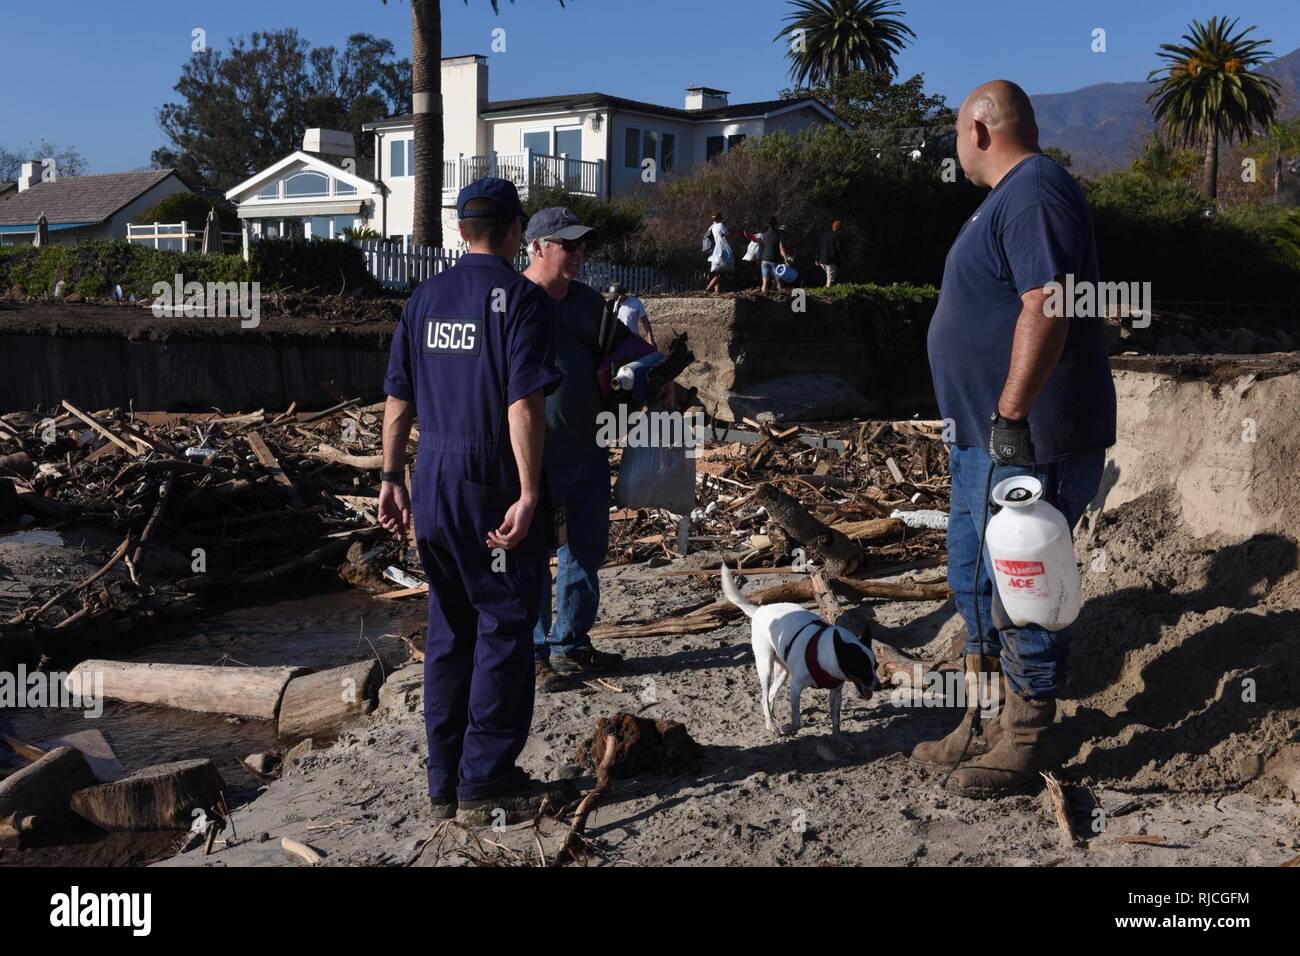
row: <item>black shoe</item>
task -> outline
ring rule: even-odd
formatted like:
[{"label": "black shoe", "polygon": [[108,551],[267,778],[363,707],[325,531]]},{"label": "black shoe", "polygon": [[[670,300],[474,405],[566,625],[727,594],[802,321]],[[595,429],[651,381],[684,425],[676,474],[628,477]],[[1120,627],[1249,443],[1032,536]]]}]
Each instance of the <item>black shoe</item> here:
[{"label": "black shoe", "polygon": [[446,797],[442,797],[430,795],[430,801],[432,817],[437,820],[451,819],[455,817],[458,809],[458,802],[454,794]]},{"label": "black shoe", "polygon": [[530,821],[535,817],[543,803],[547,803],[549,815],[557,817],[562,809],[576,802],[580,797],[580,792],[571,781],[563,780],[548,783],[525,778],[520,787],[497,796],[474,800],[461,800],[456,815],[457,822],[467,826],[490,826],[496,824],[510,825]]},{"label": "black shoe", "polygon": [[538,662],[535,666],[535,691],[541,693],[554,693],[574,689],[574,685],[570,679],[564,675],[558,673],[554,670],[549,662]]},{"label": "black shoe", "polygon": [[557,674],[577,675],[616,671],[624,661],[621,655],[599,651],[589,647],[581,647],[568,654],[551,654],[551,667]]}]

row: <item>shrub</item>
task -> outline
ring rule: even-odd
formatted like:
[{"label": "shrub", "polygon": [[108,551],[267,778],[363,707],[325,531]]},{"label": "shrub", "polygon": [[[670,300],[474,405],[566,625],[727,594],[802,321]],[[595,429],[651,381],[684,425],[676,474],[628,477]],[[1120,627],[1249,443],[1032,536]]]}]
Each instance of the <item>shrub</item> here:
[{"label": "shrub", "polygon": [[530,193],[525,205],[526,212],[531,216],[541,209],[556,206],[567,206],[577,215],[582,223],[595,229],[594,242],[589,245],[589,257],[626,264],[649,264],[638,260],[638,241],[645,227],[646,199],[637,195],[613,202],[586,196],[572,195],[557,186]]},{"label": "shrub", "polygon": [[327,294],[356,289],[373,292],[378,286],[367,270],[361,251],[348,243],[338,240],[311,240],[296,238],[292,239],[263,239],[252,246],[250,263],[253,278],[262,283],[264,291],[288,288]]},{"label": "shrub", "polygon": [[741,229],[759,233],[773,215],[785,226],[786,244],[803,274],[811,271],[817,241],[835,217],[846,222],[840,237],[846,253],[841,275],[850,280],[938,282],[947,250],[962,223],[982,200],[982,193],[964,181],[944,182],[938,156],[927,153],[914,162],[903,149],[873,145],[865,134],[853,134],[832,126],[820,126],[794,135],[778,131],[667,179],[645,194],[648,211],[642,251],[657,264],[702,267],[700,240],[709,225],[712,210],[721,212],[739,259],[745,247]]},{"label": "shrub", "polygon": [[0,287],[21,286],[32,295],[52,295],[60,279],[64,281],[64,291],[90,296],[106,294],[116,285],[121,285],[124,295],[134,294],[138,298],[151,297],[153,285],[158,282],[172,283],[178,273],[184,281],[246,281],[250,271],[241,256],[170,252],[116,240],[86,240],[73,245],[23,249],[0,256]]},{"label": "shrub", "polygon": [[1194,298],[1247,301],[1282,301],[1294,296],[1300,285],[1300,258],[1296,253],[1294,216],[1282,207],[1244,206],[1217,212],[1194,189],[1180,182],[1150,178],[1138,171],[1115,171],[1085,185],[1093,217],[1102,274],[1108,281],[1150,281],[1154,299]]}]

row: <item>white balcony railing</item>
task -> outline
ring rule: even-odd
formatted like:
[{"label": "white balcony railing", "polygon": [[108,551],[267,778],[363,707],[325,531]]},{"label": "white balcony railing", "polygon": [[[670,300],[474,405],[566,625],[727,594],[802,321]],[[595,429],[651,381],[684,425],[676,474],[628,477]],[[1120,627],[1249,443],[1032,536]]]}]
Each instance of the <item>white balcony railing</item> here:
[{"label": "white balcony railing", "polygon": [[461,188],[479,179],[494,176],[514,181],[523,199],[531,190],[559,187],[574,195],[600,196],[604,190],[604,160],[586,161],[562,156],[549,156],[525,150],[517,154],[489,153],[485,155],[448,157],[444,159],[443,180],[444,193],[450,195],[452,201]]}]

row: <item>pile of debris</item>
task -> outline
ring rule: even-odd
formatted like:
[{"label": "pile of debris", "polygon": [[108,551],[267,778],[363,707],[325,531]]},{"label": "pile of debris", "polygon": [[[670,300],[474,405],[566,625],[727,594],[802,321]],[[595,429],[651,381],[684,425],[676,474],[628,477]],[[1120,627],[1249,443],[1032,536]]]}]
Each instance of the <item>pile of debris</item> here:
[{"label": "pile of debris", "polygon": [[[98,522],[123,536],[101,569],[81,581],[58,583],[11,609],[0,632],[83,629],[112,633],[133,629],[169,610],[182,610],[198,596],[277,587],[295,575],[337,568],[347,582],[394,598],[427,592],[410,538],[401,542],[377,524],[382,405],[363,406],[340,395],[340,403],[323,411],[243,414],[139,413],[117,409],[89,413],[65,401],[55,415],[23,412],[0,416],[0,520],[11,526]],[[863,422],[834,427],[776,427],[746,420],[749,430],[714,423],[711,442],[696,450],[696,507],[690,516],[652,509],[622,509],[611,515],[610,563],[664,563],[680,554],[679,540],[737,555],[746,573],[824,569],[833,588],[849,593],[864,579],[942,564],[949,492],[941,423],[933,421]],[[407,461],[413,461],[419,430],[413,428]]]},{"label": "pile of debris", "polygon": [[310,413],[193,414],[175,413],[87,412],[65,401],[56,414],[16,413],[0,416],[0,521],[10,527],[97,523],[122,535],[121,543],[97,573],[77,582],[59,582],[15,609],[0,634],[51,628],[66,634],[73,629],[123,631],[190,602],[194,596],[278,586],[288,577],[342,562],[353,544],[361,544],[367,563],[399,563],[406,546],[377,525],[379,449],[382,408],[347,399],[326,410]]},{"label": "pile of debris", "polygon": [[[832,428],[797,426],[782,429],[745,419],[752,431],[713,426],[715,439],[696,451],[696,507],[690,516],[691,541],[739,553],[739,567],[787,567],[813,557],[798,535],[787,532],[813,518],[849,540],[873,545],[870,555],[861,555],[863,566],[923,561],[943,555],[944,539],[943,532],[950,493],[946,447],[941,440],[941,421],[856,422]],[[619,563],[675,556],[673,529],[682,516],[644,509],[623,509],[611,514],[610,562]],[[852,552],[840,547],[836,571],[848,571]]]}]

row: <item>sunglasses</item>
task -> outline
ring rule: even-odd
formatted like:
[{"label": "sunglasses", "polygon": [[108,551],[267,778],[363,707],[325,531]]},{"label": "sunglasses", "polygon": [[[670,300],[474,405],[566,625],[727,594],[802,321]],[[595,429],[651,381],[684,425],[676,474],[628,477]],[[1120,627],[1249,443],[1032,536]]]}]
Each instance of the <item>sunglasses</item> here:
[{"label": "sunglasses", "polygon": [[585,250],[587,243],[585,239],[564,239],[546,238],[544,241],[550,244],[561,246],[566,252],[573,252],[579,250]]}]

